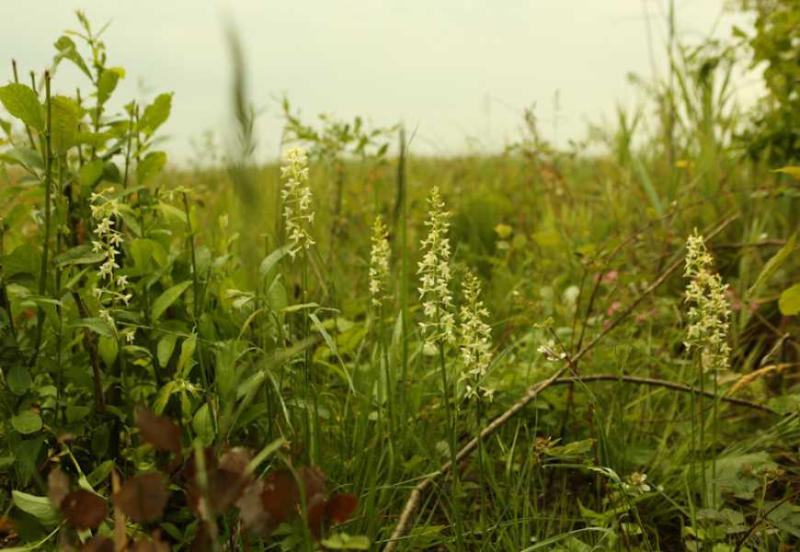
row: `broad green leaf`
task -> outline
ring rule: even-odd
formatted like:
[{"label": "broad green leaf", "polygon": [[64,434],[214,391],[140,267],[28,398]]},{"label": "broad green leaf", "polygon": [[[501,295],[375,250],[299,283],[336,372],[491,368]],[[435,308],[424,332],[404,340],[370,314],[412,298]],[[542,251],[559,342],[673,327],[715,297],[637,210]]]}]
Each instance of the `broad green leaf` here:
[{"label": "broad green leaf", "polygon": [[22,274],[29,275],[34,278],[38,278],[41,259],[40,249],[37,247],[25,244],[17,247],[9,254],[2,257],[3,277],[10,278],[13,276]]},{"label": "broad green leaf", "polygon": [[75,140],[76,144],[91,146],[97,149],[103,148],[108,140],[109,140],[114,136],[108,132],[100,132],[98,133],[82,131],[77,133]]},{"label": "broad green leaf", "polygon": [[171,333],[173,334],[168,334],[160,340],[157,346],[157,356],[160,366],[167,366],[172,355],[178,338],[177,334]]},{"label": "broad green leaf", "polygon": [[16,490],[12,490],[12,498],[15,506],[21,510],[33,516],[46,525],[54,525],[58,523],[60,517],[51,503],[48,497],[33,495]]},{"label": "broad green leaf", "polygon": [[262,262],[259,269],[259,275],[262,279],[266,278],[278,263],[292,248],[292,244],[287,244],[282,247],[270,253]]},{"label": "broad green leaf", "polygon": [[87,480],[90,486],[94,488],[106,481],[115,467],[115,464],[113,460],[106,460],[98,466],[87,476]]},{"label": "broad green leaf", "polygon": [[20,440],[10,446],[13,455],[15,459],[14,468],[18,480],[22,486],[26,486],[35,473],[38,459],[43,447],[44,439],[42,436],[25,440]]},{"label": "broad green leaf", "polygon": [[106,337],[114,337],[114,331],[104,319],[97,317],[91,317],[89,318],[84,318],[77,322],[71,325],[71,327],[82,327],[87,328],[101,336]]},{"label": "broad green leaf", "polygon": [[44,169],[44,164],[40,154],[35,150],[24,147],[14,147],[6,150],[0,154],[0,161],[11,164],[19,165],[25,168],[33,174],[35,171]]},{"label": "broad green leaf", "polygon": [[52,131],[51,136],[53,151],[58,154],[62,154],[75,145],[77,137],[79,121],[79,115],[78,108],[74,101],[67,97],[63,96],[56,96],[51,99],[51,119]]},{"label": "broad green leaf", "polygon": [[196,348],[197,340],[196,334],[192,334],[191,336],[184,340],[181,346],[181,353],[175,370],[184,377],[187,377],[191,367],[190,361]]},{"label": "broad green leaf", "polygon": [[147,154],[143,160],[141,160],[137,166],[137,181],[141,184],[153,177],[158,175],[166,164],[167,160],[167,154],[161,151],[155,151]]},{"label": "broad green leaf", "polygon": [[779,299],[779,308],[781,313],[786,316],[791,316],[800,313],[800,282],[783,291]]},{"label": "broad green leaf", "polygon": [[167,405],[172,394],[178,391],[178,383],[175,381],[170,381],[163,386],[159,392],[153,406],[154,413],[158,414],[162,414]]},{"label": "broad green leaf", "polygon": [[163,246],[159,243],[153,240],[147,239],[137,239],[130,243],[131,256],[133,257],[136,267],[142,271],[146,271],[151,269],[151,260],[160,266],[164,266],[167,262],[167,254]]},{"label": "broad green leaf", "polygon": [[11,423],[14,429],[19,433],[23,435],[27,435],[35,433],[41,429],[43,425],[41,417],[31,410],[24,410],[23,412],[11,418]]},{"label": "broad green leaf", "polygon": [[231,340],[219,343],[215,358],[216,358],[215,367],[217,389],[219,394],[223,401],[227,400],[231,396],[234,391],[236,383],[236,363],[242,348],[237,340]]},{"label": "broad green leaf", "polygon": [[139,122],[139,131],[151,136],[169,117],[171,109],[172,93],[165,93],[159,95],[151,104],[146,107]]},{"label": "broad green leaf", "polygon": [[63,268],[64,267],[74,265],[91,264],[99,262],[105,259],[105,252],[92,252],[92,245],[84,244],[72,248],[58,255],[53,259],[56,265]]},{"label": "broad green leaf", "polygon": [[776,170],[773,172],[788,174],[792,176],[797,179],[800,179],[800,166],[787,166]]},{"label": "broad green leaf", "polygon": [[102,159],[95,159],[95,160],[88,162],[81,167],[79,175],[80,185],[89,189],[96,184],[103,176],[104,168],[104,163]]},{"label": "broad green leaf", "polygon": [[785,245],[767,262],[755,282],[748,291],[748,297],[752,297],[774,274],[780,267],[790,256],[794,252],[796,241],[794,234],[789,239]]},{"label": "broad green leaf", "polygon": [[25,395],[30,387],[32,382],[32,379],[30,373],[26,367],[19,365],[15,365],[9,372],[7,378],[7,382],[9,389],[14,395],[21,396]]},{"label": "broad green leaf", "polygon": [[152,306],[151,319],[153,322],[157,321],[160,317],[180,296],[192,283],[191,281],[185,281],[175,285],[163,292],[154,302]]},{"label": "broad green leaf", "polygon": [[163,202],[160,202],[157,207],[160,211],[161,210],[165,218],[173,219],[183,224],[187,224],[188,220],[185,213],[181,210],[173,206]]},{"label": "broad green leaf", "polygon": [[207,447],[214,443],[215,435],[214,425],[208,403],[204,403],[197,411],[193,417],[192,426],[196,434],[203,442]]},{"label": "broad green leaf", "polygon": [[54,66],[57,66],[61,59],[67,59],[75,64],[85,75],[91,79],[93,78],[86,63],[78,52],[74,42],[67,36],[61,36],[55,43],[54,45],[58,51],[54,62]]},{"label": "broad green leaf", "polygon": [[98,101],[101,105],[106,103],[116,88],[119,81],[125,74],[124,69],[118,68],[107,68],[102,73],[97,83],[98,92],[97,90]]},{"label": "broad green leaf", "polygon": [[30,127],[39,131],[43,132],[45,128],[45,119],[43,110],[36,95],[31,88],[25,85],[13,83],[0,88],[0,102],[11,115],[17,118]]},{"label": "broad green leaf", "polygon": [[102,337],[102,335],[98,341],[98,351],[106,366],[112,366],[116,360],[119,350],[119,344],[116,338],[110,337]]}]

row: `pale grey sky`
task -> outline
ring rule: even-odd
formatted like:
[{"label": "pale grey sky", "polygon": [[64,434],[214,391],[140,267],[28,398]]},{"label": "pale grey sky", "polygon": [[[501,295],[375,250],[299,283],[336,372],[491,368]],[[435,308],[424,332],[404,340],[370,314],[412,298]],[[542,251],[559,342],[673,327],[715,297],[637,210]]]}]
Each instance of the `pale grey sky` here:
[{"label": "pale grey sky", "polygon": [[[164,129],[170,140],[166,148],[177,161],[191,155],[190,143],[211,128],[221,137],[230,120],[228,52],[224,34],[226,20],[234,23],[240,34],[248,60],[250,97],[262,113],[257,131],[262,155],[274,155],[280,139],[279,105],[273,99],[284,93],[310,118],[323,111],[345,119],[359,114],[382,126],[401,121],[419,133],[413,148],[420,153],[452,153],[466,150],[469,138],[495,151],[517,136],[523,108],[535,102],[544,135],[553,138],[554,96],[559,91],[558,140],[583,137],[587,122],[611,118],[616,102],[632,102],[636,94],[626,80],[627,72],[652,75],[645,14],[649,12],[656,67],[663,71],[667,0],[82,0],[33,0],[26,2],[0,0],[0,57],[5,64],[0,81],[11,80],[10,57],[15,57],[24,73],[41,69],[53,59],[53,43],[64,29],[77,29],[74,9],[83,9],[96,27],[111,21],[105,36],[110,64],[126,67],[127,77],[116,94],[117,100],[146,99],[161,91],[175,91],[172,117]],[[722,16],[723,0],[676,0],[681,36],[692,41],[715,31],[716,36],[729,37],[732,16]],[[57,76],[55,89],[70,93],[81,80],[76,70],[66,66]]]}]

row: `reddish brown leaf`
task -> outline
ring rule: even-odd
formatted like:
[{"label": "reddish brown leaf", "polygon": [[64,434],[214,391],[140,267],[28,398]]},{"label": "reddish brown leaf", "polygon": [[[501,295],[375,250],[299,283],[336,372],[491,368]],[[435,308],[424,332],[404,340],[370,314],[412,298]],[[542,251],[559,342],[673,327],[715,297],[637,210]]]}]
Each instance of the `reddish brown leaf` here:
[{"label": "reddish brown leaf", "polygon": [[144,440],[154,446],[156,449],[175,453],[177,457],[181,457],[181,439],[182,429],[171,420],[164,416],[160,416],[147,409],[141,408],[136,408],[136,423]]},{"label": "reddish brown leaf", "polygon": [[194,538],[189,548],[190,552],[208,552],[210,549],[210,538],[205,523],[200,523]]},{"label": "reddish brown leaf", "polygon": [[86,542],[82,548],[82,552],[114,552],[114,545],[112,540],[98,535]]},{"label": "reddish brown leaf", "polygon": [[354,495],[346,494],[338,494],[330,497],[325,503],[325,516],[326,522],[330,524],[334,523],[339,524],[346,522],[349,517],[354,513],[358,505],[358,500]]},{"label": "reddish brown leaf", "polygon": [[114,496],[114,505],[122,510],[129,518],[138,523],[148,523],[160,519],[167,502],[169,494],[163,475],[159,473],[148,473],[139,475],[127,481]]},{"label": "reddish brown leaf", "polygon": [[357,506],[358,502],[356,497],[352,495],[333,495],[328,501],[318,501],[308,508],[308,524],[312,534],[315,539],[319,539],[322,535],[322,533],[335,523],[339,524],[345,522],[350,515],[354,512]]},{"label": "reddish brown leaf", "polygon": [[272,472],[268,475],[264,483],[264,488],[262,494],[262,501],[265,511],[268,515],[271,523],[276,527],[287,520],[296,510],[296,506],[299,495],[297,488],[297,484],[291,471],[287,469],[283,469]]},{"label": "reddish brown leaf", "polygon": [[304,491],[307,506],[315,502],[324,498],[326,488],[325,483],[325,476],[323,471],[318,467],[303,467],[297,470],[297,476],[303,484]]},{"label": "reddish brown leaf", "polygon": [[70,482],[68,477],[58,466],[48,474],[48,497],[55,508],[60,508],[62,502],[69,493],[70,487]]},{"label": "reddish brown leaf", "polygon": [[[186,482],[190,484],[196,484],[196,472],[197,474],[195,455],[191,453],[185,465],[181,471],[181,475]],[[206,447],[203,452],[206,472],[209,472],[217,469],[218,465],[218,461],[213,447]]]},{"label": "reddish brown leaf", "polygon": [[67,494],[60,504],[60,510],[70,524],[74,527],[79,530],[93,529],[99,526],[107,516],[108,510],[106,500],[85,489],[78,489]]}]

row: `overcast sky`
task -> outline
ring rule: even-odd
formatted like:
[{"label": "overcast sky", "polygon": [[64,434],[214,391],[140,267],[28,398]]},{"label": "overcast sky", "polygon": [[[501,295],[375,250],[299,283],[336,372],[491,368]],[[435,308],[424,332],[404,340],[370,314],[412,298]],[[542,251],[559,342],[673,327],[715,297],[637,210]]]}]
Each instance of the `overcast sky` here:
[{"label": "overcast sky", "polygon": [[[280,141],[280,110],[275,98],[285,93],[309,118],[323,111],[344,119],[360,114],[379,126],[401,121],[418,132],[414,147],[419,153],[455,153],[477,146],[497,150],[518,135],[523,108],[534,103],[544,135],[560,142],[584,136],[587,121],[611,120],[616,102],[633,102],[637,95],[625,78],[630,71],[646,76],[664,69],[665,11],[669,0],[283,0],[58,0],[21,2],[0,0],[0,54],[4,62],[14,56],[23,71],[40,70],[53,59],[53,43],[64,29],[78,28],[73,11],[82,8],[96,26],[111,22],[105,36],[110,64],[126,67],[127,77],[116,94],[118,99],[147,99],[162,91],[175,91],[172,116],[164,130],[172,159],[185,160],[192,152],[191,143],[209,129],[221,137],[230,122],[229,82],[230,74],[224,27],[230,20],[239,31],[248,61],[250,98],[262,112],[257,130],[262,156],[273,155]],[[731,22],[743,22],[723,13],[723,0],[676,0],[680,35],[690,42],[711,34],[729,38]],[[58,73],[55,89],[70,93],[81,80],[76,70],[66,68]],[[0,82],[11,79],[10,63],[0,73]],[[648,16],[654,54],[648,49]],[[554,125],[556,92],[558,96],[558,119]]]}]

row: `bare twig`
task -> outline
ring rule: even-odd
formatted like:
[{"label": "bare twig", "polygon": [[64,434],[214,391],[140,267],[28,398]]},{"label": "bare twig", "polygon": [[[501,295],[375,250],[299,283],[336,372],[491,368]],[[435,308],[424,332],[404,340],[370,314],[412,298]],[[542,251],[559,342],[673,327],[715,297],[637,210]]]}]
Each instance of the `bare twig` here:
[{"label": "bare twig", "polygon": [[[523,409],[543,391],[552,385],[568,371],[574,370],[577,362],[590,351],[609,333],[631,314],[642,301],[669,278],[683,263],[683,258],[678,258],[617,317],[600,332],[593,340],[571,357],[567,356],[564,360],[568,363],[549,377],[530,386],[522,397],[507,410],[492,421],[475,437],[468,442],[456,455],[456,462],[460,462],[467,458],[477,448],[479,443],[489,437],[515,415]],[[452,468],[452,462],[447,462],[438,470],[430,474],[414,487],[401,513],[394,531],[384,548],[384,552],[393,552],[409,527],[411,518],[419,503],[423,494],[436,480],[449,472]],[[739,216],[735,215],[726,219],[707,235],[705,239],[710,240],[721,232]]]},{"label": "bare twig", "polygon": [[716,397],[712,391],[701,391],[691,386],[683,384],[660,379],[610,374],[591,374],[578,377],[568,377],[560,378],[553,382],[553,385],[598,382],[604,381],[637,384],[664,388],[679,391],[698,394],[713,399],[719,398],[721,401],[736,405],[750,408],[771,414],[779,414],[768,406],[753,402],[728,396]]},{"label": "bare twig", "polygon": [[798,491],[785,497],[776,503],[762,514],[751,526],[747,533],[740,540],[735,547],[734,552],[739,552],[745,543],[753,534],[758,527],[765,521],[769,515],[783,504],[792,500],[800,495],[800,491]]}]

